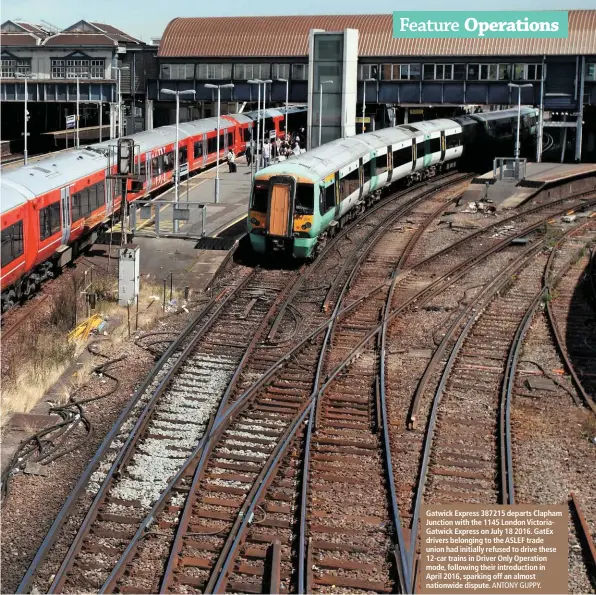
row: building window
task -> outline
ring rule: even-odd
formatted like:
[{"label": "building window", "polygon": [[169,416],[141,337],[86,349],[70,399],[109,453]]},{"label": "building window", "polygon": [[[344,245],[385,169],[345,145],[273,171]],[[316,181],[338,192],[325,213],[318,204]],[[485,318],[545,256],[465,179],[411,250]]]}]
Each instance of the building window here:
[{"label": "building window", "polygon": [[1,78],[11,78],[15,76],[16,60],[8,59],[2,59]]},{"label": "building window", "polygon": [[85,59],[66,59],[66,78],[89,78],[89,60]]},{"label": "building window", "polygon": [[541,80],[542,76],[542,64],[516,64],[514,68],[514,80]]},{"label": "building window", "polygon": [[596,63],[587,63],[586,68],[586,80],[596,81]]},{"label": "building window", "polygon": [[373,78],[374,79],[378,79],[378,65],[366,64],[361,64],[359,68],[359,79],[362,80]]},{"label": "building window", "polygon": [[284,79],[288,80],[290,75],[290,64],[272,64],[272,72],[271,77],[273,80]]},{"label": "building window", "polygon": [[292,64],[292,80],[307,80],[308,76],[308,65],[304,64]]},{"label": "building window", "polygon": [[197,78],[204,80],[230,80],[232,77],[232,64],[199,64],[197,68]]},{"label": "building window", "polygon": [[417,80],[420,78],[421,68],[421,64],[382,64],[380,68],[380,80]]},{"label": "building window", "polygon": [[92,79],[103,79],[105,75],[104,68],[104,59],[95,59],[91,61],[91,71],[90,69]]},{"label": "building window", "polygon": [[194,64],[163,64],[161,67],[161,78],[166,79],[181,80],[194,78]]},{"label": "building window", "polygon": [[271,64],[234,64],[234,78],[238,80],[248,80],[255,79],[266,80],[271,78]]},{"label": "building window", "polygon": [[65,78],[65,60],[52,60],[52,70],[51,74],[52,78]]},{"label": "building window", "polygon": [[510,64],[468,64],[467,71],[467,76],[468,80],[480,80],[484,81],[491,80],[510,80]]},{"label": "building window", "polygon": [[3,268],[11,262],[23,254],[24,250],[23,243],[23,221],[19,221],[1,231],[1,267]]}]

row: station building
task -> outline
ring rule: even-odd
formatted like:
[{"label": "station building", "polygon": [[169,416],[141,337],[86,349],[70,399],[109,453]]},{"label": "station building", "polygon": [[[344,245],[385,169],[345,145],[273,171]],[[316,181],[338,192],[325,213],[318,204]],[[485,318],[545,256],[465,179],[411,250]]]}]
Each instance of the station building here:
[{"label": "station building", "polygon": [[[234,89],[222,89],[223,112],[257,108],[257,86],[247,82],[251,79],[270,79],[274,81],[267,87],[267,106],[283,106],[288,92],[290,103],[303,103],[309,99],[309,39],[312,30],[335,32],[358,31],[356,98],[356,131],[360,132],[363,124],[369,129],[420,120],[517,105],[518,89],[509,87],[509,83],[533,85],[522,89],[521,104],[542,107],[544,111],[543,159],[572,161],[581,158],[596,162],[596,10],[571,10],[569,14],[569,37],[565,39],[393,39],[391,15],[359,15],[193,18],[177,18],[170,22],[159,41],[157,78],[147,80],[147,99],[153,102],[155,126],[173,122],[173,101],[160,89],[195,90],[194,101],[181,101],[181,119],[204,117],[215,114],[213,91],[203,85],[234,83]],[[327,71],[323,76],[331,80],[338,72]],[[362,113],[364,90],[366,94],[364,117]]]},{"label": "station building", "polygon": [[[0,30],[1,59],[0,98],[2,106],[2,147],[15,153],[21,151],[24,120],[25,77],[27,80],[27,108],[29,112],[28,130],[30,134],[29,149],[52,150],[63,148],[73,133],[66,130],[66,116],[75,114],[77,98],[77,77],[79,81],[80,142],[88,142],[117,136],[119,131],[126,135],[145,129],[145,92],[147,78],[157,78],[157,47],[148,45],[111,25],[82,20],[62,30],[57,29],[48,23],[38,24],[9,20],[2,24]],[[122,114],[122,127],[118,122],[120,110]]]}]

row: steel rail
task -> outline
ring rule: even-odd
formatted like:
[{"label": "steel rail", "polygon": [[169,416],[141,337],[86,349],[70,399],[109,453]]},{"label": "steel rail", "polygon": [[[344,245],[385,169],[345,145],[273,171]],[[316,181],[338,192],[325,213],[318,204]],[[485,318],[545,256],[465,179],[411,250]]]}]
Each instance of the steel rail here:
[{"label": "steel rail", "polygon": [[[150,383],[152,379],[172,353],[183,341],[183,335],[180,339],[171,345],[135,394],[128,407],[123,412],[86,470],[77,483],[54,522],[17,590],[18,593],[25,592],[29,587],[35,572],[45,558],[49,549],[55,540],[57,532],[64,522],[68,512],[87,483],[95,467],[112,441],[131,409]],[[276,370],[292,357],[300,349],[306,344],[311,341],[321,332],[327,328],[329,322],[326,322],[316,329],[294,349],[269,368],[262,377],[254,386],[249,388],[236,403],[232,405],[228,413],[233,414],[238,411],[244,400],[275,374]],[[385,285],[382,284],[340,312],[340,316],[350,311],[360,302],[382,289]],[[413,303],[418,296],[415,296],[405,304],[391,313],[390,320],[402,312],[404,308]],[[378,333],[378,328],[372,331],[359,345],[360,346]],[[214,303],[215,297],[204,308],[199,316],[203,315]],[[195,325],[191,322],[185,332],[187,335]],[[591,206],[596,201],[591,201],[581,206],[585,208]],[[550,203],[539,208],[545,208],[555,203]],[[570,197],[556,202],[571,200]],[[507,240],[512,241],[516,235]],[[435,257],[438,253],[430,258]]]},{"label": "steel rail", "polygon": [[[441,344],[446,345],[451,339],[457,329],[469,314],[471,314],[459,335],[446,363],[434,396],[430,415],[425,434],[423,452],[418,483],[416,489],[411,527],[411,533],[409,550],[410,560],[411,579],[413,575],[416,544],[418,537],[418,526],[424,490],[428,472],[431,451],[440,402],[453,366],[461,348],[471,328],[490,301],[509,281],[509,277],[526,262],[531,258],[532,254],[544,246],[544,240],[528,247],[478,294],[455,320],[445,334]],[[412,593],[415,586],[412,580],[409,586]],[[477,308],[482,299],[485,303],[483,308]],[[431,361],[428,366],[436,367],[436,362]]]},{"label": "steel rail", "polygon": [[[273,302],[268,312],[263,318],[251,341],[247,347],[221,399],[216,412],[211,418],[210,423],[203,436],[176,474],[168,483],[142,522],[100,589],[99,594],[113,591],[127,564],[135,553],[139,542],[143,537],[146,531],[164,507],[172,491],[194,460],[200,455],[202,461],[208,451],[204,446],[210,441],[212,429],[222,422],[222,413],[225,409],[229,397],[236,386],[241,373],[254,350],[272,315],[284,295],[283,290]],[[182,520],[190,515],[189,498],[187,498],[178,527],[182,526]],[[191,487],[191,492],[199,480],[200,474],[195,472]],[[303,266],[293,275],[295,279],[303,270]],[[178,543],[176,537],[171,551],[174,552]],[[171,555],[170,560],[175,559]]]},{"label": "steel rail", "polygon": [[525,336],[538,306],[547,293],[548,289],[545,285],[535,296],[518,327],[508,354],[504,375],[504,380],[501,391],[499,423],[499,441],[501,474],[500,478],[502,503],[511,505],[515,504],[515,497],[514,474],[512,452],[511,421],[511,406],[519,357]]},{"label": "steel rail", "polygon": [[590,527],[585,518],[578,499],[574,493],[569,494],[572,507],[575,511],[579,527],[579,535],[580,539],[584,544],[585,552],[588,563],[588,573],[594,583],[596,580],[596,548]]},{"label": "steel rail", "polygon": [[[387,206],[392,202],[408,194],[421,189],[428,184],[428,180],[421,184],[393,193],[366,211],[363,218],[356,219],[356,223],[366,225],[366,219],[374,214],[379,210]],[[345,227],[337,234],[327,244],[315,262],[319,262],[328,252],[335,248],[336,245],[344,236],[353,231],[352,225]],[[284,305],[277,315],[268,335],[268,340],[271,341],[275,338],[280,324],[286,312],[287,305]],[[460,176],[453,180],[446,180],[446,184],[451,185],[462,181],[471,176],[466,174]],[[454,175],[452,171],[450,174],[430,179],[434,182],[441,181]],[[300,289],[301,285],[297,284],[293,289],[292,298]],[[334,281],[328,292],[328,296],[335,282]],[[403,205],[399,205],[398,208],[403,208]],[[336,279],[340,278],[338,273]],[[328,303],[326,298],[325,303]],[[428,189],[427,191],[434,189]]]},{"label": "steel rail", "polygon": [[84,519],[50,587],[50,592],[54,593],[62,590],[68,573],[78,554],[88,530],[94,522],[99,511],[99,507],[106,497],[115,476],[119,471],[131,458],[135,447],[150,419],[156,405],[179,368],[184,363],[199,341],[218,319],[221,312],[236,296],[256,274],[256,269],[252,269],[242,280],[225,298],[210,315],[164,376],[146,404],[113,462]]},{"label": "steel rail", "polygon": [[[540,221],[524,228],[513,235],[504,239],[476,256],[471,260],[466,261],[455,267],[434,282],[433,285],[437,284],[447,277],[453,282],[462,277],[472,265],[476,264],[490,255],[500,250],[515,239],[536,231],[546,222]],[[417,419],[417,414],[421,398],[432,374],[433,370],[437,363],[443,356],[446,346],[446,342],[441,342],[440,346],[435,350],[430,363],[425,370],[419,382],[413,399],[410,408],[408,416],[408,424],[410,428],[415,427]],[[585,206],[591,206],[596,204],[596,199],[594,199]],[[533,211],[545,209],[544,204]],[[549,216],[549,218],[559,215],[560,212]],[[519,217],[527,213],[527,212],[516,215]],[[417,267],[422,263],[418,263],[413,268]],[[561,201],[557,201],[552,204],[556,204]]]},{"label": "steel rail", "polygon": [[[573,384],[585,403],[596,416],[596,404],[584,387],[563,345],[564,345],[552,307],[553,291],[563,278],[565,271],[564,266],[555,278],[551,278],[552,272],[552,260],[554,259],[555,249],[553,249],[547,267],[549,272],[547,277],[545,273],[544,283],[548,285],[548,292],[549,298],[546,303],[546,310],[550,325],[555,339],[556,347],[572,379]],[[587,222],[579,227],[590,224]]]},{"label": "steel rail", "polygon": [[[306,553],[306,507],[308,488],[308,478],[312,432],[315,427],[317,418],[317,408],[321,394],[318,390],[326,351],[340,312],[340,308],[348,288],[362,263],[389,227],[398,218],[406,213],[423,198],[426,198],[427,192],[410,203],[403,205],[380,227],[372,238],[365,238],[360,244],[369,243],[354,264],[350,274],[344,283],[321,347],[313,383],[314,391],[308,399],[314,399],[314,405],[309,410],[302,477],[301,496],[301,508],[299,524],[298,585],[298,593],[304,593],[306,573],[305,567]],[[205,590],[206,593],[221,591],[224,586],[237,550],[244,538],[245,531],[248,525],[245,519],[250,518],[251,512],[258,503],[266,486],[263,482],[268,478],[267,485],[274,476],[273,467],[267,466],[253,484],[253,488],[258,485],[259,489],[250,491],[228,536]],[[172,574],[174,557],[180,548],[173,548],[169,559],[161,592],[166,592],[167,577]],[[345,262],[349,263],[356,257],[357,251]],[[207,460],[202,460],[198,466],[203,467]],[[277,459],[270,458],[270,466]],[[273,458],[278,448],[271,454]],[[195,481],[192,487],[196,489]],[[187,507],[190,501],[190,497],[187,501]]]},{"label": "steel rail", "polygon": [[7,329],[0,332],[1,339],[5,341],[13,335],[21,325],[29,319],[36,311],[40,309],[41,305],[45,303],[50,296],[47,294],[40,297],[40,298],[36,303],[32,305],[29,311],[25,313],[14,323]]},{"label": "steel rail", "polygon": [[176,341],[172,342],[149,372],[109,431],[105,438],[67,498],[45,537],[35,556],[17,588],[15,593],[26,593],[29,589],[37,571],[45,559],[69,513],[87,484],[100,461],[102,460],[110,446],[137,403],[166,363],[181,346],[207,313],[222,296],[222,291],[218,296],[214,297],[206,303],[200,311],[188,324],[180,334]]}]

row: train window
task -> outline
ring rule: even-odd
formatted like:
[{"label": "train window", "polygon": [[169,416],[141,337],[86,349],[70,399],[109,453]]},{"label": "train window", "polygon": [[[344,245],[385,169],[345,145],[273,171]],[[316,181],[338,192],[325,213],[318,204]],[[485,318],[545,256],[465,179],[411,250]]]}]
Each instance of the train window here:
[{"label": "train window", "polygon": [[48,238],[61,230],[60,215],[60,202],[56,202],[40,210],[39,214],[40,222],[40,239],[43,240]]},{"label": "train window", "polygon": [[261,213],[266,213],[267,211],[268,195],[269,185],[268,181],[256,181],[253,190],[251,201],[251,209]]},{"label": "train window", "polygon": [[151,163],[152,175],[155,176],[159,175],[159,160],[157,157],[153,157],[155,158],[152,158]]},{"label": "train window", "polygon": [[480,65],[478,64],[468,64],[467,67],[467,79],[470,80],[479,80],[480,70]]},{"label": "train window", "polygon": [[174,168],[174,151],[166,153],[163,157],[163,171],[168,172],[173,170]]},{"label": "train window", "polygon": [[1,231],[1,266],[4,267],[23,254],[24,250],[23,235],[23,221],[19,221]]},{"label": "train window", "polygon": [[213,137],[208,139],[207,144],[207,150],[208,154],[216,153],[217,142],[217,138]]},{"label": "train window", "polygon": [[139,167],[139,173],[141,177],[145,177],[146,175],[146,161],[141,161]]},{"label": "train window", "polygon": [[387,171],[387,154],[383,155],[380,155],[376,157],[375,162],[375,172],[377,176]]},{"label": "train window", "polygon": [[302,184],[298,183],[296,187],[295,196],[295,212],[298,214],[313,214],[314,210],[314,186],[311,184]]},{"label": "train window", "polygon": [[203,152],[202,145],[202,141],[196,141],[194,144],[194,157],[195,159],[201,157],[202,157]]},{"label": "train window", "polygon": [[80,193],[75,193],[71,195],[71,205],[72,221],[78,221],[82,217],[81,204],[81,200]]},{"label": "train window", "polygon": [[393,169],[397,168],[406,164],[411,164],[412,160],[412,150],[410,145],[401,149],[399,149],[393,152]]},{"label": "train window", "polygon": [[187,147],[183,147],[179,148],[179,164],[183,164],[187,163]]},{"label": "train window", "polygon": [[335,191],[335,182],[326,188],[321,188],[321,194],[325,193],[324,194],[324,205],[323,203],[324,208],[323,212],[326,212],[335,207],[336,202]]},{"label": "train window", "polygon": [[349,196],[360,187],[359,169],[357,168],[339,180],[340,182],[340,201],[345,199]]},{"label": "train window", "polygon": [[457,134],[446,135],[446,149],[449,149],[461,146],[462,144],[462,133],[455,133]]},{"label": "train window", "polygon": [[231,147],[234,143],[233,137],[233,133],[229,132],[231,133],[228,133],[228,147]]},{"label": "train window", "polygon": [[225,132],[220,132],[219,149],[221,151],[223,150],[225,146],[224,141]]},{"label": "train window", "polygon": [[245,142],[249,142],[251,139],[251,129],[247,127],[247,128],[244,129],[244,140]]},{"label": "train window", "polygon": [[[3,268],[19,257],[23,253],[22,230],[22,222],[18,222],[18,223],[8,227],[3,230],[1,236],[1,267]],[[20,242],[14,237],[20,233]]]},{"label": "train window", "polygon": [[103,181],[96,184],[97,192],[97,206],[98,208],[104,205],[105,203],[105,185]]},{"label": "train window", "polygon": [[438,138],[434,138],[430,139],[430,153],[436,153],[441,151],[440,142],[440,137],[436,137]]}]

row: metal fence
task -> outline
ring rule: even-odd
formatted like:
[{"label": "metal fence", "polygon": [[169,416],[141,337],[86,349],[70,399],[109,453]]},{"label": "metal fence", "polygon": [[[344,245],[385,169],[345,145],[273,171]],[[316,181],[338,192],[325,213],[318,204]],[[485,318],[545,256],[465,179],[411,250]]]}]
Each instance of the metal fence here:
[{"label": "metal fence", "polygon": [[175,237],[195,239],[205,238],[206,233],[207,205],[203,203],[186,201],[176,203],[168,200],[137,200],[130,204],[130,229],[134,236],[159,237]]}]

